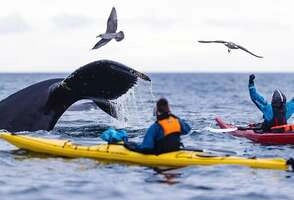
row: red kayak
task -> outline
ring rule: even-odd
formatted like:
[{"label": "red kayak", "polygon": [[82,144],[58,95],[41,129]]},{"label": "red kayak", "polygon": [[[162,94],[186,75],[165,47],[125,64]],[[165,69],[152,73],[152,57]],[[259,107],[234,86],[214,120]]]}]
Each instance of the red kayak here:
[{"label": "red kayak", "polygon": [[[266,133],[256,132],[253,130],[234,130],[236,131],[228,132],[228,133],[232,135],[240,137],[244,137],[258,143],[265,144],[270,145],[268,144],[274,145],[272,144],[277,145],[294,144],[294,133]],[[224,122],[221,118],[218,117],[214,120],[216,120],[218,126],[222,129],[235,128],[236,126],[231,125]]]}]

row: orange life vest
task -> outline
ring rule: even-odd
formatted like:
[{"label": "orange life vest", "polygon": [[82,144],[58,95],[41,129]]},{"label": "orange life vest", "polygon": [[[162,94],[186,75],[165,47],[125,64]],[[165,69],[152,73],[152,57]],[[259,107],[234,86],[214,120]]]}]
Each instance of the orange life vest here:
[{"label": "orange life vest", "polygon": [[175,117],[171,115],[169,117],[161,120],[158,120],[159,125],[162,127],[164,134],[164,136],[171,135],[169,134],[176,133],[181,133],[181,126],[179,121],[180,120]]},{"label": "orange life vest", "polygon": [[287,132],[294,131],[294,124],[284,124],[286,125],[281,125],[272,127],[271,130],[272,131],[278,132],[277,131],[283,132]]}]

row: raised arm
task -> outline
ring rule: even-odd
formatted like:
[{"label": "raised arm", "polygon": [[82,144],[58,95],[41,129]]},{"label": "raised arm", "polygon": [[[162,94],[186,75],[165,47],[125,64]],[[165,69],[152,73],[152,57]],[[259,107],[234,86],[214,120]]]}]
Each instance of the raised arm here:
[{"label": "raised arm", "polygon": [[294,112],[294,97],[289,101],[287,103],[287,113],[286,118],[289,119],[292,115]]},{"label": "raised arm", "polygon": [[254,83],[255,75],[253,74],[251,74],[249,78],[249,82],[248,86],[250,97],[253,102],[257,107],[257,108],[263,112],[265,112],[265,110],[268,105],[267,101],[266,101],[262,95],[258,93],[255,87]]}]

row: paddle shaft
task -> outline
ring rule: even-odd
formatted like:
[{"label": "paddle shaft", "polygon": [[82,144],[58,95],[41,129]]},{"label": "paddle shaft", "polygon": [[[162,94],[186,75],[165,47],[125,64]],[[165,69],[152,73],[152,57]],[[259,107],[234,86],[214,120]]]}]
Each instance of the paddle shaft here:
[{"label": "paddle shaft", "polygon": [[[236,155],[236,152],[227,150],[217,149],[204,149],[192,148],[186,147],[182,147],[178,150],[192,151],[197,152],[217,152],[221,153],[230,154]],[[113,143],[119,145],[125,145],[122,143]],[[135,151],[131,149],[130,149],[128,150]]]},{"label": "paddle shaft", "polygon": [[236,127],[238,131],[239,130],[262,130],[262,128],[260,127]]},{"label": "paddle shaft", "polygon": [[187,147],[189,148],[180,148],[180,150],[194,151],[197,152],[213,152],[211,151],[216,152],[218,152],[227,154],[231,154],[236,155],[236,152],[228,150],[216,149],[203,149],[191,148]]},{"label": "paddle shaft", "polygon": [[233,132],[239,130],[245,131],[246,130],[253,130],[255,131],[262,130],[262,128],[254,127],[238,127],[222,128],[218,129],[209,127],[209,128],[204,129],[206,130],[214,133],[218,133]]}]

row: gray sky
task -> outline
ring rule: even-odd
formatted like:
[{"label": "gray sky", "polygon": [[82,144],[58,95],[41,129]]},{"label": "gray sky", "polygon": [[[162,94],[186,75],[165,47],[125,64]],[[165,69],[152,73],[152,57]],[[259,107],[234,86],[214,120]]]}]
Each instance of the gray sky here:
[{"label": "gray sky", "polygon": [[[149,72],[167,71],[202,72],[226,71],[233,72],[276,72],[289,71],[294,72],[294,22],[293,1],[289,0],[280,1],[276,0],[207,0],[203,1],[197,0],[150,0],[146,1],[130,0],[109,0],[105,1],[88,0],[10,0],[2,2],[0,9],[0,72],[8,72],[70,72],[83,65],[92,61],[102,59],[112,59],[123,63],[138,70]],[[95,35],[106,31],[106,22],[111,10],[112,6],[116,7],[118,18],[118,30],[125,31],[125,39],[120,42],[112,41],[105,46],[97,50],[89,51],[98,40]],[[232,41],[245,47],[255,53],[264,56],[263,60],[239,50],[235,50],[228,54],[226,47],[220,44],[199,44],[196,40],[225,40]]]}]

